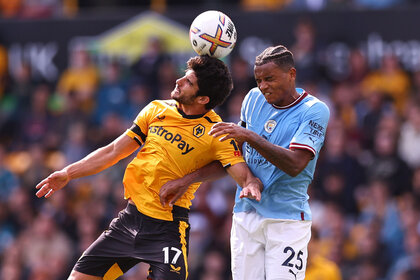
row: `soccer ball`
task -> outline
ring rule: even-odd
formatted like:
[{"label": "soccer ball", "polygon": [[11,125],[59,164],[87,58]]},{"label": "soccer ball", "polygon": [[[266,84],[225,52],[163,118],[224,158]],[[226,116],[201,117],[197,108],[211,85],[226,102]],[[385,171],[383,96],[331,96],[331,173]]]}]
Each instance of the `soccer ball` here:
[{"label": "soccer ball", "polygon": [[218,58],[222,58],[228,55],[234,48],[237,38],[237,31],[231,19],[220,11],[211,10],[199,14],[194,20],[191,25],[189,35],[192,46],[195,52],[200,55],[207,55]]}]

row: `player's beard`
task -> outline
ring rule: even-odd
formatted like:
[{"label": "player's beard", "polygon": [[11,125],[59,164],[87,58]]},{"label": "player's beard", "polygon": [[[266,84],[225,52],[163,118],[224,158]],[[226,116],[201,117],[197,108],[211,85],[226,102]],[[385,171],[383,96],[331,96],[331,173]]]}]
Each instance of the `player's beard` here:
[{"label": "player's beard", "polygon": [[177,96],[174,92],[171,94],[173,99],[177,101],[179,104],[186,105],[191,105],[193,104],[195,99],[198,96],[194,95],[190,96],[186,96],[181,93]]}]

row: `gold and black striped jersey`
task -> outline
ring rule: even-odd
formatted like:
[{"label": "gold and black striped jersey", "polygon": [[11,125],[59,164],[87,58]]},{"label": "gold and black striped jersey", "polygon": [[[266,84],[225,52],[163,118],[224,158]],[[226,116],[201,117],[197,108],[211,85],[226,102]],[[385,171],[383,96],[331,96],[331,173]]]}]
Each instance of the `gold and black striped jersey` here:
[{"label": "gold and black striped jersey", "polygon": [[[159,189],[167,182],[184,176],[215,160],[220,161],[222,165],[226,167],[244,161],[236,143],[232,140],[221,141],[208,134],[214,123],[222,121],[220,116],[212,110],[203,115],[194,116],[186,115],[178,109],[176,101],[172,100],[161,101],[157,100],[148,104],[137,116],[132,127],[126,131],[127,135],[139,143],[142,147],[136,156],[127,167],[123,180],[125,199],[132,199],[140,212],[151,217],[164,220],[173,220],[170,207],[162,208],[159,198]],[[194,193],[200,184],[196,183],[188,188],[187,192],[176,202],[177,206],[189,208],[194,197]]]}]

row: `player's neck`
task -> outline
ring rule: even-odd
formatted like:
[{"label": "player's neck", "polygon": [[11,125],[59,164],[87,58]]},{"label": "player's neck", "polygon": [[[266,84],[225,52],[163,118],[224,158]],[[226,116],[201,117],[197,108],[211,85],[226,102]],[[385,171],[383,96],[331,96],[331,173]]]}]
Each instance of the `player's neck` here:
[{"label": "player's neck", "polygon": [[192,105],[178,104],[178,109],[182,111],[185,115],[193,115],[191,116],[199,115],[203,115],[209,111],[209,110],[206,109],[205,106],[197,104]]}]

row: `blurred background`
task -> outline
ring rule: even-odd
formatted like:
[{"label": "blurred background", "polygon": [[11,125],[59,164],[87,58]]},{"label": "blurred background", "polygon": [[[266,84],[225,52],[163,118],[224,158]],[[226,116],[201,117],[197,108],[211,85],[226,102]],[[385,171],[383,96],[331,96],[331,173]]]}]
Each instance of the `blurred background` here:
[{"label": "blurred background", "polygon": [[[253,63],[256,55],[269,45],[284,44],[294,52],[298,74],[297,84],[329,105],[331,116],[324,147],[319,158],[315,178],[309,189],[313,220],[313,236],[310,244],[307,280],[409,280],[420,279],[420,0],[179,0],[123,1],[108,0],[0,0],[0,280],[65,280],[76,260],[125,205],[122,182],[123,172],[131,157],[98,175],[76,180],[48,200],[35,198],[35,185],[52,172],[80,159],[93,150],[109,143],[129,127],[139,111],[151,100],[168,98],[177,78],[183,75],[186,60],[193,55],[188,38],[189,25],[198,14],[209,9],[221,10],[231,17],[238,31],[238,41],[234,50],[225,60],[232,72],[235,87],[227,102],[216,111],[227,121],[238,122],[242,98],[254,86]],[[204,183],[199,189],[193,202],[190,219],[192,225],[189,256],[190,280],[230,280],[229,236],[235,184],[227,177],[212,183]],[[145,279],[147,267],[139,264],[120,279]]]}]

